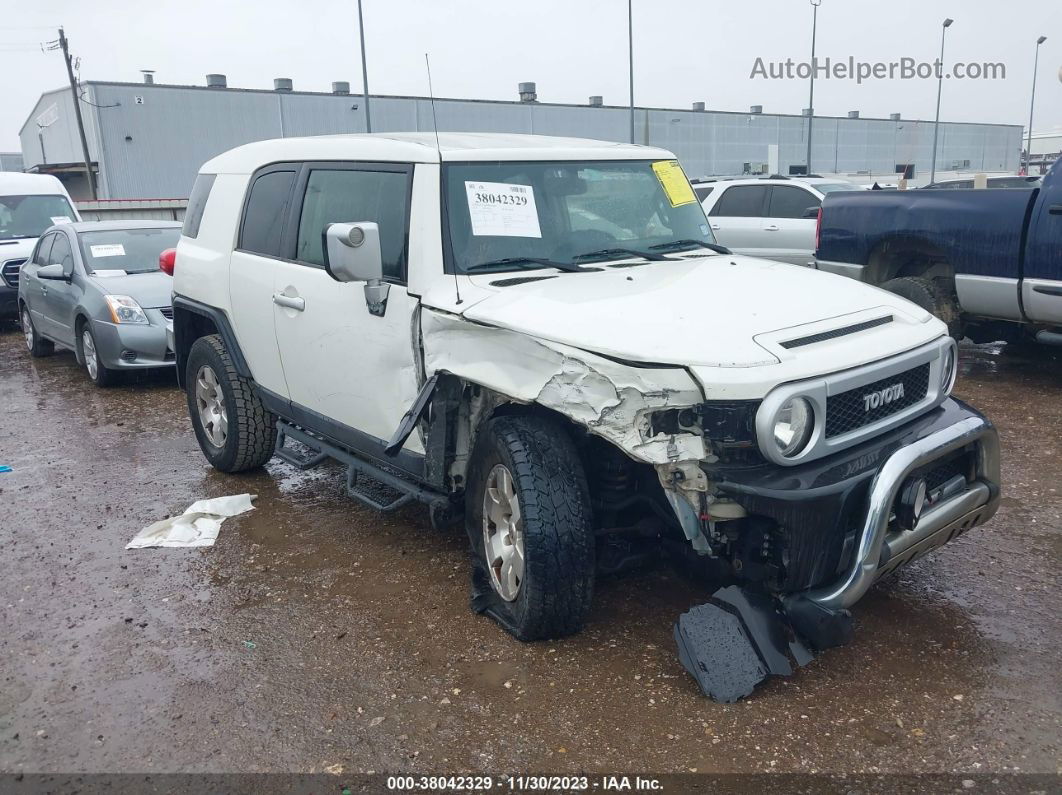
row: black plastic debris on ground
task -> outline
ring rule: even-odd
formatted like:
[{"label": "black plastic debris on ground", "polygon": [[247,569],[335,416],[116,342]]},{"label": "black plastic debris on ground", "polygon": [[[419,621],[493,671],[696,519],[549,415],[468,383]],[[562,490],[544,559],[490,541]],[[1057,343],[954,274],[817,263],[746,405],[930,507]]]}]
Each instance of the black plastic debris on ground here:
[{"label": "black plastic debris on ground", "polygon": [[757,685],[770,675],[790,675],[793,670],[790,654],[797,665],[805,665],[813,659],[813,653],[792,633],[770,597],[745,591],[736,585],[716,591],[707,603],[693,607],[677,620],[674,632],[680,660],[707,696],[718,702],[732,703],[750,694]]}]

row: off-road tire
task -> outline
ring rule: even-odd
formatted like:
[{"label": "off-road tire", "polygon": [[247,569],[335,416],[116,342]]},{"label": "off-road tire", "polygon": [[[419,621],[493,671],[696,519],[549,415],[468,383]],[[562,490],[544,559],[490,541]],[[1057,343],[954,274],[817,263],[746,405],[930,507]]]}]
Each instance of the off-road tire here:
[{"label": "off-road tire", "polygon": [[947,325],[949,334],[956,339],[962,339],[962,325],[961,311],[955,297],[947,288],[936,281],[922,277],[898,277],[881,284],[882,288],[913,302],[941,320]]},{"label": "off-road tire", "polygon": [[595,545],[589,492],[583,467],[573,442],[558,422],[549,418],[526,416],[501,416],[488,420],[478,435],[469,472],[465,515],[469,536],[480,567],[486,566],[483,536],[483,497],[489,474],[496,464],[504,464],[511,474],[522,517],[525,561],[524,576],[516,599],[509,603],[493,592],[489,613],[519,640],[530,641],[569,635],[581,630],[591,603],[595,571]]},{"label": "off-road tire", "polygon": [[[219,334],[198,338],[190,349],[186,366],[186,395],[190,418],[203,454],[214,468],[227,473],[236,473],[259,468],[273,456],[277,437],[276,417],[265,409],[254,389],[250,380],[239,375]],[[197,373],[203,365],[208,365],[214,372],[221,386],[228,422],[228,430],[224,445],[218,448],[209,439],[201,423],[195,395]]]},{"label": "off-road tire", "polygon": [[49,340],[42,338],[34,326],[27,306],[20,306],[19,323],[20,327],[25,335],[27,323],[32,334],[32,345],[27,339],[27,346],[31,356],[35,358],[39,358],[51,355],[54,351],[54,344]]}]

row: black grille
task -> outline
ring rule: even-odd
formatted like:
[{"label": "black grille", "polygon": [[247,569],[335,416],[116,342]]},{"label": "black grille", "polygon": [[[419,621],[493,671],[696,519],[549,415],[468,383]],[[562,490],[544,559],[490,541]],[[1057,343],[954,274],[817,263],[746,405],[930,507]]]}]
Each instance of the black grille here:
[{"label": "black grille", "polygon": [[892,314],[844,327],[782,342],[781,347],[790,349],[820,342],[836,338],[890,323],[894,320]]},{"label": "black grille", "polygon": [[167,319],[172,320],[174,315],[172,305],[167,307],[160,307],[159,310],[162,315]]},{"label": "black grille", "polygon": [[[827,398],[826,423],[826,438],[838,436],[885,419],[917,403],[926,397],[928,390],[930,365],[927,363],[904,372]],[[903,384],[903,394],[887,402],[883,398],[876,407],[867,408],[866,396]]]},{"label": "black grille", "polygon": [[2,276],[3,280],[9,287],[18,288],[20,268],[26,259],[13,259],[5,262],[2,267]]}]

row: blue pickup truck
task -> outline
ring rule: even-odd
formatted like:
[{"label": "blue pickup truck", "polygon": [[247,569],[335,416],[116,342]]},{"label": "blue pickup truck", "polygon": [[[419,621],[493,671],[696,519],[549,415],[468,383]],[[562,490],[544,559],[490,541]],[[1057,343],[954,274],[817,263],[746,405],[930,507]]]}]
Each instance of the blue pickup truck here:
[{"label": "blue pickup truck", "polygon": [[1043,343],[1062,345],[1062,159],[1053,166],[1039,187],[971,190],[956,189],[844,192],[829,194],[820,207],[815,267],[871,283],[914,301],[947,322],[954,337],[968,336],[976,342],[1033,338]]}]

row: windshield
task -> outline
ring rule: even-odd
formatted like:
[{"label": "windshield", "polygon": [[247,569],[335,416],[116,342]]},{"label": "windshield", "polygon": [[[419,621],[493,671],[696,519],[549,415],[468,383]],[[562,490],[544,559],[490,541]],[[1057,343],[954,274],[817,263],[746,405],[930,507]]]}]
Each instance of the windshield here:
[{"label": "windshield", "polygon": [[113,275],[159,271],[159,256],[164,249],[176,247],[181,231],[179,227],[172,228],[116,230],[82,232],[79,237],[84,262],[89,273]]},{"label": "windshield", "polygon": [[698,248],[700,244],[716,244],[701,207],[677,161],[601,161],[593,162],[499,162],[447,165],[443,174],[453,264],[459,273],[493,262],[482,270],[512,270],[533,267],[550,267],[550,262],[571,265],[635,257],[647,251],[653,259],[662,259],[660,251],[650,252],[651,247],[675,243],[668,251]]},{"label": "windshield", "polygon": [[59,195],[0,195],[0,239],[37,238],[50,226],[61,223],[69,223],[75,220],[75,215],[66,197]]},{"label": "windshield", "polygon": [[815,189],[824,194],[826,194],[837,191],[847,191],[862,190],[861,186],[850,183],[842,182],[837,183],[819,183],[812,185]]}]

